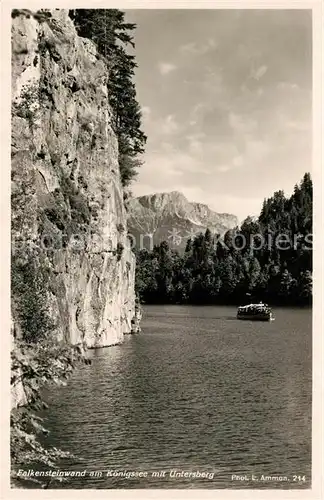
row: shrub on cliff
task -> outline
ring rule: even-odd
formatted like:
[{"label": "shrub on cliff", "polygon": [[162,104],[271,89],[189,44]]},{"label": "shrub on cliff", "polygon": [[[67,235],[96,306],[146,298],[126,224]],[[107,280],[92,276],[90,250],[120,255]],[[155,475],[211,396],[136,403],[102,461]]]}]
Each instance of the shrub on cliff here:
[{"label": "shrub on cliff", "polygon": [[[71,346],[62,341],[57,340],[55,332],[56,325],[51,317],[48,305],[48,296],[50,277],[50,271],[46,264],[46,259],[36,250],[29,250],[23,247],[23,251],[14,249],[12,257],[11,276],[11,304],[14,321],[14,343],[11,355],[11,387],[22,386],[27,400],[27,405],[12,408],[11,415],[10,450],[11,456],[11,478],[13,482],[13,486],[30,479],[23,476],[18,476],[17,471],[22,468],[25,470],[36,465],[41,469],[45,466],[53,468],[59,459],[70,456],[70,453],[54,448],[48,448],[40,436],[45,436],[49,433],[42,425],[42,420],[35,412],[48,407],[42,399],[41,390],[44,385],[49,383],[64,384],[76,364],[81,361],[88,363],[81,346]],[[34,482],[47,486],[34,478]]]},{"label": "shrub on cliff", "polygon": [[[27,402],[24,406],[12,408],[11,415],[10,450],[11,456],[11,477],[13,486],[30,479],[17,474],[18,470],[37,466],[40,470],[46,466],[54,469],[57,460],[70,455],[66,452],[55,448],[48,448],[43,440],[48,431],[42,426],[42,420],[35,412],[47,407],[42,399],[41,388],[48,383],[63,384],[79,361],[90,362],[84,357],[82,346],[71,346],[62,341],[57,340],[55,329],[56,325],[51,316],[49,305],[50,270],[46,257],[39,248],[31,243],[28,247],[25,245],[21,247],[13,246],[11,264],[11,307],[14,320],[13,338],[14,342],[11,354],[11,387],[23,387]],[[38,483],[45,487],[47,484],[34,479]]]},{"label": "shrub on cliff", "polygon": [[136,66],[135,57],[126,52],[126,47],[130,45],[135,47],[131,33],[137,25],[124,22],[125,14],[117,9],[76,9],[69,12],[80,36],[90,38],[97,46],[99,53],[103,55],[109,71],[108,88],[109,101],[114,114],[113,126],[118,139],[119,151],[119,165],[123,187],[129,185],[137,172],[137,168],[142,164],[138,156],[143,153],[147,137],[141,129],[141,110],[136,98],[136,89],[132,80]]},{"label": "shrub on cliff", "polygon": [[19,339],[15,341],[15,347],[11,354],[12,362],[12,372],[11,385],[22,383],[28,401],[27,405],[14,408],[11,413],[10,451],[11,457],[11,479],[14,486],[26,481],[33,481],[44,487],[48,487],[50,481],[61,478],[47,478],[47,483],[34,478],[25,477],[17,474],[19,469],[36,468],[40,470],[47,468],[55,469],[57,461],[63,458],[74,458],[70,453],[53,447],[47,448],[44,438],[49,433],[42,425],[43,420],[35,412],[48,408],[41,397],[41,389],[43,385],[52,383],[65,385],[65,381],[72,372],[75,365],[81,361],[89,363],[87,359],[83,357],[82,349],[78,346],[72,347],[49,336],[48,338],[36,343],[27,343]]},{"label": "shrub on cliff", "polygon": [[25,85],[22,88],[19,98],[16,98],[13,102],[12,108],[12,112],[13,116],[18,116],[18,117],[27,119],[30,126],[33,125],[36,118],[38,107],[39,107],[40,95],[38,86],[34,84],[35,85],[29,86]]},{"label": "shrub on cliff", "polygon": [[34,253],[25,251],[22,255],[16,254],[12,256],[11,271],[11,287],[12,301],[19,324],[21,330],[22,340],[28,343],[35,343],[44,339],[54,330],[55,325],[48,313],[47,302],[47,298],[49,275],[49,271],[47,267],[39,261],[38,256]]},{"label": "shrub on cliff", "polygon": [[117,245],[116,251],[117,261],[119,262],[121,259],[123,253],[124,247],[122,243],[118,242]]}]

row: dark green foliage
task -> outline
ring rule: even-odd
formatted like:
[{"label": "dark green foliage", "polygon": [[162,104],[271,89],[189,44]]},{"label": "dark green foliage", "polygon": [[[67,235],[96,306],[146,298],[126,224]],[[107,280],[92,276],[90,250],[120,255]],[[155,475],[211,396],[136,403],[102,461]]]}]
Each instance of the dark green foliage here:
[{"label": "dark green foliage", "polygon": [[99,214],[98,206],[94,204],[90,206],[90,211],[91,215],[93,218],[97,218]]},{"label": "dark green foliage", "polygon": [[26,252],[23,257],[16,255],[13,256],[11,266],[11,288],[12,300],[19,323],[21,331],[22,339],[27,343],[35,343],[43,340],[53,331],[55,325],[48,314],[47,306],[48,290],[48,285],[50,277],[49,270],[44,262],[40,262],[36,254],[30,253],[29,256]]},{"label": "dark green foliage", "polygon": [[[69,457],[74,458],[69,453],[56,448],[46,448],[46,438],[48,431],[42,426],[42,418],[34,413],[47,408],[46,403],[42,400],[41,389],[44,385],[53,383],[62,385],[66,385],[66,381],[78,362],[83,362],[87,364],[91,362],[83,354],[82,346],[69,346],[48,335],[48,336],[35,344],[29,344],[20,339],[16,339],[14,349],[11,354],[12,362],[12,370],[11,385],[22,383],[28,402],[25,406],[14,408],[11,413],[10,453],[11,457],[11,479],[17,483],[26,481],[25,477],[17,476],[18,469],[22,468],[35,467],[41,470],[51,468],[55,469],[58,459]],[[44,487],[45,483],[36,479],[32,480]]]},{"label": "dark green foliage", "polygon": [[[38,218],[39,222],[38,230],[43,246],[47,247],[56,248],[66,247],[73,238],[73,243],[74,249],[81,248],[84,234],[90,230],[91,219],[98,215],[98,210],[96,206],[90,207],[87,197],[82,192],[79,188],[70,178],[63,176],[60,183],[60,189],[55,189],[53,193],[49,193],[44,200],[44,207]],[[52,223],[60,232],[55,231],[51,226]],[[77,239],[80,244],[75,244]]]},{"label": "dark green foliage", "polygon": [[116,253],[117,259],[117,261],[120,261],[123,253],[124,247],[122,243],[118,242],[117,245]]},{"label": "dark green foliage", "polygon": [[52,16],[52,15],[49,11],[45,9],[42,9],[38,11],[32,16],[40,23],[42,23],[48,21]]},{"label": "dark green foliage", "polygon": [[70,16],[73,20],[79,35],[91,39],[97,46],[98,51],[103,57],[109,74],[108,83],[108,89],[109,101],[113,111],[113,126],[118,139],[119,151],[119,162],[122,185],[127,187],[136,175],[138,168],[142,163],[138,156],[144,152],[146,137],[141,128],[141,110],[136,98],[136,91],[133,79],[136,66],[135,56],[126,52],[127,46],[134,47],[132,32],[137,25],[124,22],[125,13],[117,9],[76,9],[70,11]]},{"label": "dark green foliage", "polygon": [[55,461],[69,454],[55,448],[47,448],[43,445],[39,435],[45,436],[48,432],[41,426],[41,419],[34,413],[47,407],[41,398],[41,387],[49,383],[64,383],[71,372],[76,363],[82,360],[88,362],[84,356],[82,346],[70,346],[65,343],[56,340],[55,324],[51,317],[49,307],[49,289],[51,281],[51,273],[48,262],[42,252],[36,249],[30,251],[24,247],[22,251],[15,249],[12,256],[11,269],[11,308],[14,320],[14,347],[11,354],[11,385],[23,387],[27,404],[22,407],[14,408],[11,413],[11,444],[10,449],[11,455],[12,479],[17,483],[25,480],[17,475],[17,469],[32,466],[46,466],[55,467]]},{"label": "dark green foliage", "polygon": [[116,48],[116,42],[118,41],[124,44],[130,43],[134,46],[132,37],[126,32],[135,28],[134,24],[124,23],[124,13],[117,9],[77,9],[70,10],[69,14],[75,25],[80,36],[90,38],[96,43],[99,52],[105,56],[109,61],[112,57],[112,53]]},{"label": "dark green foliage", "polygon": [[142,161],[138,158],[134,157],[132,153],[130,153],[128,149],[123,149],[122,143],[120,139],[119,144],[119,164],[122,186],[129,186],[131,182],[137,175],[137,169],[142,165]]},{"label": "dark green foliage", "polygon": [[[259,220],[254,220],[249,217],[243,222],[240,229],[228,231],[223,240],[219,240],[208,230],[188,240],[184,254],[180,255],[169,248],[166,241],[154,247],[153,251],[142,250],[137,252],[136,283],[136,290],[141,300],[148,303],[242,303],[248,296],[252,300],[264,300],[270,303],[310,305],[312,300],[312,248],[310,235],[312,228],[312,182],[309,174],[305,174],[301,184],[295,188],[294,194],[287,199],[282,191],[276,192],[273,197],[264,201]],[[246,241],[246,246],[241,243]]]},{"label": "dark green foliage", "polygon": [[[88,362],[84,357],[82,346],[72,347],[62,342],[57,341],[56,325],[51,313],[50,302],[50,295],[53,278],[49,253],[40,247],[41,239],[46,247],[45,237],[35,241],[26,240],[21,230],[26,225],[35,223],[33,216],[29,221],[28,214],[23,208],[33,195],[32,179],[23,177],[22,182],[15,187],[12,198],[12,209],[16,217],[12,225],[13,237],[11,265],[11,309],[14,322],[14,347],[12,353],[12,386],[22,384],[28,403],[22,408],[13,409],[11,415],[11,452],[12,478],[15,485],[25,479],[16,475],[18,468],[39,467],[55,467],[55,461],[69,454],[55,448],[47,448],[43,442],[46,430],[42,428],[41,421],[34,412],[46,407],[41,397],[41,386],[52,382],[60,383],[68,377],[76,363],[81,360]],[[70,179],[62,183],[64,191],[56,190],[50,194],[43,212],[38,213],[39,231],[43,228],[46,238],[54,238],[58,231],[53,230],[49,221],[63,231],[72,230],[73,219],[69,219],[68,203],[72,205],[79,217],[80,207],[79,192],[73,189]],[[76,223],[75,231],[80,231],[80,226]],[[17,217],[20,213],[28,217]],[[21,240],[21,245],[16,243]]]},{"label": "dark green foliage", "polygon": [[[64,197],[62,193],[59,189],[56,189],[53,194],[49,194],[47,199],[46,206],[44,209],[44,213],[50,222],[56,226],[60,230],[64,232],[67,226],[69,217],[68,212],[68,208],[65,201]],[[42,227],[40,224],[40,232],[42,231]]]},{"label": "dark green foliage", "polygon": [[300,286],[298,287],[299,295],[300,299],[308,304],[311,303],[312,299],[312,276],[310,271],[308,270],[307,270],[301,274],[300,279]]},{"label": "dark green foliage", "polygon": [[27,119],[30,126],[32,126],[34,121],[36,118],[38,105],[40,101],[39,86],[35,85],[30,86],[26,85],[22,89],[19,98],[13,101],[12,110],[13,116],[18,116],[18,117]]},{"label": "dark green foliage", "polygon": [[49,20],[52,16],[48,9],[42,9],[35,12],[30,11],[32,10],[26,9],[12,9],[11,14],[11,16],[13,19],[19,16],[23,16],[27,18],[33,17],[35,19],[40,23],[44,22]]},{"label": "dark green foliage", "polygon": [[91,216],[90,211],[86,197],[82,193],[78,192],[78,193],[70,195],[69,199],[71,210],[71,215],[73,219],[77,222],[81,223],[89,224]]}]

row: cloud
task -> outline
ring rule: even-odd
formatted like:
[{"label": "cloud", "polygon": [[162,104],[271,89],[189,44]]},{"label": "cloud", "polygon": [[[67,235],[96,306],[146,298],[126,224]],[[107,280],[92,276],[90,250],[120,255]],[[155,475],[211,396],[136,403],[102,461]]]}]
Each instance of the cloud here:
[{"label": "cloud", "polygon": [[196,155],[200,155],[200,157],[203,153],[204,145],[203,139],[205,138],[205,134],[201,132],[199,133],[193,134],[189,134],[186,138],[186,139],[188,143],[189,149],[190,154]]},{"label": "cloud", "polygon": [[260,80],[265,74],[267,72],[268,68],[266,65],[263,65],[257,68],[258,69],[253,69],[250,76],[256,80]]},{"label": "cloud", "polygon": [[245,115],[245,116],[234,112],[230,112],[228,116],[228,120],[229,124],[235,133],[236,132],[237,132],[241,134],[250,133],[254,133],[256,132],[258,128],[258,124],[257,120],[251,117]]},{"label": "cloud", "polygon": [[184,54],[195,55],[201,55],[205,54],[211,50],[217,49],[218,45],[214,39],[213,38],[209,38],[206,42],[202,44],[198,44],[195,42],[190,42],[179,47],[179,51]]},{"label": "cloud", "polygon": [[[141,60],[137,72],[139,97],[148,109],[143,112],[147,120],[143,128],[149,137],[143,158],[146,163],[139,170],[139,175],[135,185],[149,186],[151,191],[189,188],[199,185],[202,189],[201,197],[205,202],[217,203],[218,211],[229,211],[240,215],[249,212],[258,213],[264,196],[270,196],[274,190],[288,187],[298,181],[311,161],[311,23],[307,13],[307,27],[304,15],[301,11],[231,11],[191,11],[176,14],[167,37],[163,36],[164,13],[136,10],[141,29],[137,38],[137,50]],[[259,198],[260,205],[252,199],[247,207],[243,199],[249,196]],[[152,31],[156,33],[155,50],[151,50]],[[196,136],[200,132],[205,132],[205,137]],[[225,197],[226,192],[237,198]],[[192,198],[199,201],[197,192]]]},{"label": "cloud", "polygon": [[175,149],[172,143],[164,141],[160,144],[160,146],[161,150],[167,153],[171,153],[175,151]]},{"label": "cloud", "polygon": [[[266,197],[267,191],[259,196],[254,197],[250,196],[236,196],[224,194],[217,194],[217,196],[213,196],[206,193],[205,194],[204,198],[209,207],[219,213],[231,213],[239,216],[239,224],[244,220],[247,215],[259,215],[262,205],[262,198]],[[244,207],[244,213],[242,213],[242,207]]]},{"label": "cloud", "polygon": [[160,62],[158,65],[159,72],[163,75],[167,75],[168,74],[176,69],[176,67],[174,64],[166,62]]},{"label": "cloud", "polygon": [[311,133],[312,127],[311,117],[306,115],[300,111],[299,113],[292,113],[287,110],[282,111],[281,109],[277,109],[275,114],[276,122],[278,129],[278,136],[282,133],[289,134],[294,134],[294,137],[301,132],[307,133],[305,132]]},{"label": "cloud", "polygon": [[168,115],[162,122],[161,129],[163,133],[167,135],[176,133],[179,129],[179,126],[176,120],[175,119],[174,115],[170,114],[172,115]]},{"label": "cloud", "polygon": [[[141,184],[152,186],[152,191],[169,191],[176,190],[175,186],[190,187],[192,184],[192,179],[197,179],[198,176],[202,176],[209,173],[209,169],[203,163],[200,158],[187,151],[183,151],[172,148],[164,147],[159,150],[150,152],[145,155],[145,162],[140,170]],[[168,143],[164,143],[164,146],[168,146]]]},{"label": "cloud", "polygon": [[246,139],[246,147],[245,151],[246,155],[248,161],[253,162],[257,162],[267,157],[269,150],[269,145],[268,143],[264,141],[251,138]]},{"label": "cloud", "polygon": [[200,102],[199,102],[191,109],[189,117],[189,124],[192,126],[196,125],[202,122],[205,112],[209,109],[210,105],[209,107],[206,103]]},{"label": "cloud", "polygon": [[218,172],[225,173],[241,167],[245,164],[245,163],[244,159],[242,155],[238,155],[233,158],[234,159],[229,159],[228,163],[225,163],[217,166],[216,171]]},{"label": "cloud", "polygon": [[141,109],[142,116],[144,120],[149,118],[151,115],[151,108],[148,106],[142,106]]},{"label": "cloud", "polygon": [[217,167],[217,171],[220,172],[224,173],[230,170],[230,166],[228,165],[219,165],[221,166]]},{"label": "cloud", "polygon": [[[161,165],[162,169],[166,168],[167,170],[163,175],[167,175],[168,170],[175,171],[177,176],[181,176],[183,177],[189,174],[198,174],[208,173],[209,169],[204,166],[199,158],[194,157],[191,153],[185,152],[178,150],[174,150],[168,154],[156,155],[154,159],[154,163]],[[183,182],[186,183],[186,179],[184,177]]]},{"label": "cloud", "polygon": [[304,121],[297,121],[291,120],[286,123],[286,127],[291,130],[293,131],[300,132],[309,132],[311,129],[311,123],[308,123]]},{"label": "cloud", "polygon": [[180,46],[179,49],[180,52],[184,53],[188,53],[195,54],[197,49],[197,43],[195,42],[191,42]]},{"label": "cloud", "polygon": [[298,90],[299,88],[299,87],[296,83],[292,83],[284,81],[277,83],[277,88],[280,90]]},{"label": "cloud", "polygon": [[[176,161],[177,155],[173,154],[168,154],[164,152],[158,152],[158,151],[147,156],[144,164],[141,168],[141,175],[142,183],[152,185],[156,191],[159,187],[165,190],[172,190],[175,180],[183,177],[183,170],[178,166]],[[153,171],[155,175],[152,175]]]},{"label": "cloud", "polygon": [[202,153],[203,149],[203,144],[201,141],[192,139],[194,140],[192,140],[190,141],[189,148],[190,153],[197,155],[199,155]]},{"label": "cloud", "polygon": [[232,162],[233,166],[238,168],[239,167],[243,166],[244,164],[244,160],[242,156],[240,155],[234,157]]},{"label": "cloud", "polygon": [[204,191],[202,188],[198,187],[191,187],[185,186],[187,187],[178,186],[180,187],[176,187],[176,190],[182,192],[188,200],[188,201],[192,202],[196,202],[204,198]]},{"label": "cloud", "polygon": [[205,95],[205,98],[209,100],[212,98],[217,99],[224,98],[226,94],[226,86],[224,80],[223,70],[220,66],[215,70],[210,67],[207,67],[205,73],[204,78],[202,82],[202,89]]}]

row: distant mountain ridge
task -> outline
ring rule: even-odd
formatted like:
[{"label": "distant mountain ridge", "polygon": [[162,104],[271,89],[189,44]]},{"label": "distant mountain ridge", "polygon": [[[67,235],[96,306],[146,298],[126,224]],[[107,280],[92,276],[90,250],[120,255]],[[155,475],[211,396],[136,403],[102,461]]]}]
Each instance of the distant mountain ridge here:
[{"label": "distant mountain ridge", "polygon": [[210,209],[206,204],[191,202],[180,192],[176,191],[141,196],[130,200],[128,206],[128,226],[130,234],[136,239],[136,246],[142,248],[150,248],[154,244],[159,243],[164,240],[168,242],[171,247],[181,249],[185,248],[187,239],[202,231],[206,231],[207,226],[213,233],[222,234],[227,230],[232,228],[238,225],[238,219],[235,215],[226,213],[218,213]]}]

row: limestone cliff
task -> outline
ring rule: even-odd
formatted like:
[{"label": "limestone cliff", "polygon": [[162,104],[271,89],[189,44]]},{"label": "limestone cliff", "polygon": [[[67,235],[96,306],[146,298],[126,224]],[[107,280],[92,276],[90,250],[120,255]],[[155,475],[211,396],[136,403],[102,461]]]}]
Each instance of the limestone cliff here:
[{"label": "limestone cliff", "polygon": [[[48,285],[43,295],[47,309],[55,326],[55,334],[73,344],[82,344],[90,348],[113,345],[122,341],[123,334],[131,332],[135,314],[135,298],[134,287],[135,259],[127,238],[127,224],[119,169],[117,140],[111,126],[111,111],[108,104],[107,85],[107,69],[92,42],[78,37],[66,10],[53,10],[47,20],[21,11],[12,21],[12,236],[13,260],[25,260],[30,254],[37,266],[46,268],[46,281]],[[18,297],[12,296],[12,312],[15,328],[19,331]]]}]

